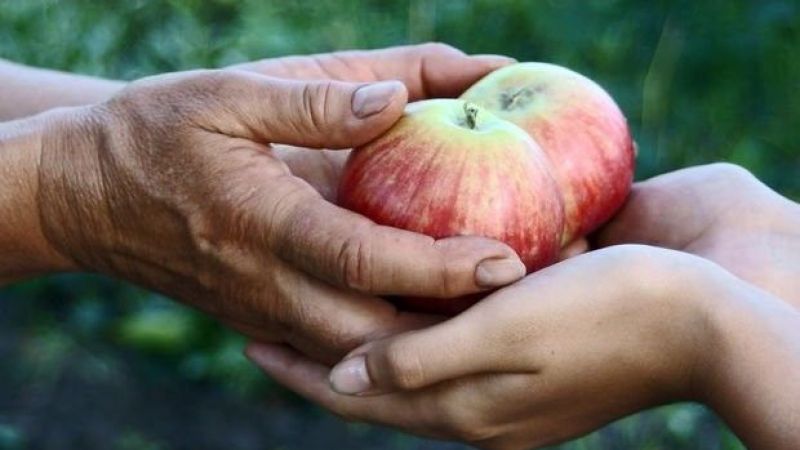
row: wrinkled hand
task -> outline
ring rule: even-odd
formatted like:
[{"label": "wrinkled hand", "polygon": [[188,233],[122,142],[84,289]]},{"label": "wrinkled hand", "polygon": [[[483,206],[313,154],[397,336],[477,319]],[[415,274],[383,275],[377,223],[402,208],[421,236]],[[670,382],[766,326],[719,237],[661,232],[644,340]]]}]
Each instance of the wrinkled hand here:
[{"label": "wrinkled hand", "polygon": [[[409,102],[429,98],[456,97],[485,74],[503,65],[513,62],[512,58],[496,55],[481,55],[469,57],[459,50],[444,44],[429,43],[420,45],[396,47],[382,50],[348,51],[324,54],[282,57],[241,64],[231,67],[274,77],[297,80],[331,80],[363,83],[392,79],[403,81],[408,90]],[[307,181],[326,199],[334,201],[341,171],[349,153],[346,149],[336,151],[300,148],[274,145],[275,154],[289,166],[293,174]]]},{"label": "wrinkled hand", "polygon": [[[333,184],[320,181],[322,177],[296,175],[309,167],[277,157],[271,146],[276,143],[316,148],[347,148],[371,141],[400,117],[408,96],[445,95],[456,92],[505,61],[497,57],[470,57],[437,45],[303,59],[310,68],[341,67],[343,79],[356,79],[359,82],[282,80],[242,70],[202,71],[152,77],[131,84],[115,97],[101,105],[52,113],[43,139],[38,200],[43,231],[54,248],[71,261],[74,269],[105,272],[166,294],[217,316],[219,319],[259,341],[283,342],[318,360],[332,362],[361,342],[429,322],[428,318],[401,313],[376,295],[456,296],[510,283],[522,276],[524,268],[509,246],[482,238],[457,237],[437,241],[422,235],[377,225],[362,217],[337,207],[320,195]],[[359,75],[346,77],[346,69]]]},{"label": "wrinkled hand", "polygon": [[799,307],[800,301],[800,206],[771,190],[743,168],[730,164],[721,163],[684,169],[635,184],[628,201],[621,211],[598,235],[598,243],[603,246],[625,243],[640,243],[660,246],[689,252],[712,260],[738,276]]},{"label": "wrinkled hand", "polygon": [[[436,43],[430,43],[417,46],[398,47],[386,50],[372,51],[353,51],[307,56],[291,56],[241,64],[234,67],[271,76],[291,79],[314,80],[323,79],[364,82],[399,77],[409,88],[410,101],[428,98],[456,97],[488,71],[485,66],[473,64],[464,65],[464,53],[447,45]],[[348,151],[310,150],[277,146],[274,153],[288,165],[295,175],[307,181],[327,199],[331,201],[335,199],[340,174],[347,157]],[[560,260],[585,252],[588,248],[588,242],[582,238],[576,240],[562,250]],[[478,57],[494,68],[512,62],[510,58],[494,55],[483,55]]]},{"label": "wrinkled hand", "polygon": [[712,263],[692,255],[648,246],[617,246],[577,256],[533,274],[522,281],[498,291],[455,318],[432,327],[372,342],[352,352],[329,374],[329,370],[284,347],[272,345],[250,345],[247,355],[280,383],[344,417],[394,426],[422,435],[465,441],[486,449],[518,449],[543,446],[579,436],[617,418],[665,401],[692,398],[699,382],[696,375],[708,373],[702,365],[712,360],[705,357],[713,341],[708,323],[708,299],[720,296],[708,294],[705,283],[714,278],[727,285],[735,278]]}]

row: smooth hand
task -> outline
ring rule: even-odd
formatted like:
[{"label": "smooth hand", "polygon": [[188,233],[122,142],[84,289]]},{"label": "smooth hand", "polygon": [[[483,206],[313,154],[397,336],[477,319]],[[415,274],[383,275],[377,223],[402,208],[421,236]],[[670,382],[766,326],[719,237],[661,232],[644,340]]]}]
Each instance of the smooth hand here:
[{"label": "smooth hand", "polygon": [[[375,224],[326,200],[336,179],[315,176],[310,166],[278,158],[272,144],[341,149],[364,144],[390,127],[400,116],[408,98],[455,93],[508,60],[498,57],[471,57],[443,46],[425,46],[300,59],[296,67],[306,67],[314,81],[281,79],[243,70],[202,71],[161,76],[134,82],[103,105],[49,112],[42,144],[38,194],[41,224],[48,242],[70,263],[70,269],[102,272],[157,290],[208,312],[258,341],[286,343],[317,360],[332,362],[365,341],[430,322],[430,318],[401,313],[376,295],[456,296],[509,284],[524,275],[523,266],[509,247],[488,239],[459,237],[440,240]],[[328,67],[338,78],[357,81],[332,81]]]},{"label": "smooth hand", "polygon": [[520,449],[547,445],[582,435],[620,417],[663,402],[697,398],[715,360],[706,357],[717,341],[711,318],[713,301],[722,294],[709,289],[709,279],[723,286],[737,279],[710,262],[688,254],[642,246],[618,246],[571,258],[531,275],[515,285],[500,290],[457,317],[433,327],[366,344],[349,355],[332,372],[288,349],[272,345],[252,345],[247,354],[280,383],[346,418],[390,425],[423,435],[464,441],[488,449]]},{"label": "smooth hand", "polygon": [[800,308],[800,206],[771,190],[743,168],[729,164],[721,163],[685,169],[659,176],[635,185],[628,201],[621,211],[598,235],[598,243],[602,246],[624,243],[642,243],[686,251],[712,260],[738,276],[795,305]]}]

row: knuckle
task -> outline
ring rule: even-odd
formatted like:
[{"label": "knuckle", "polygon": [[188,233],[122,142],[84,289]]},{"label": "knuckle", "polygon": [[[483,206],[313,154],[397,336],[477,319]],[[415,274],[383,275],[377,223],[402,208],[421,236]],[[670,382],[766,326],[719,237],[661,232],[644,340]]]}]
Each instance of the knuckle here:
[{"label": "knuckle", "polygon": [[600,251],[602,252],[595,257],[604,259],[601,269],[603,276],[612,276],[619,273],[628,273],[625,279],[636,285],[647,276],[653,274],[658,258],[655,258],[649,246],[638,244],[623,244],[609,247]]},{"label": "knuckle", "polygon": [[696,266],[697,259],[692,255],[646,245],[634,244],[625,244],[607,248],[612,257],[609,263],[603,267],[611,278],[620,273],[627,273],[622,282],[629,286],[632,291],[638,289],[660,292],[669,290],[673,286],[678,285],[683,282],[687,273],[691,273]]},{"label": "knuckle", "polygon": [[187,98],[199,98],[205,101],[219,97],[226,97],[230,96],[238,90],[243,89],[243,85],[236,72],[228,70],[209,70],[185,77],[180,86],[193,96]]},{"label": "knuckle", "polygon": [[172,105],[173,111],[177,112],[190,123],[198,124],[205,123],[210,116],[210,111],[220,112],[226,110],[223,99],[233,97],[244,88],[232,71],[221,70],[209,70],[189,74],[176,80],[174,89],[168,90],[162,98],[166,99],[165,104]]},{"label": "knuckle", "polygon": [[425,376],[425,372],[420,358],[411,350],[405,346],[394,344],[390,344],[385,348],[383,366],[385,370],[385,375],[390,384],[403,390],[410,390],[418,388],[424,384]]},{"label": "knuckle", "polygon": [[331,117],[335,114],[333,102],[334,97],[333,92],[334,88],[332,82],[305,83],[300,91],[301,95],[300,103],[302,111],[309,129],[319,131],[325,131],[326,118]]},{"label": "knuckle", "polygon": [[372,258],[368,232],[354,232],[343,240],[339,248],[337,259],[337,265],[340,269],[340,279],[343,284],[348,287],[359,291],[368,292],[372,290]]},{"label": "knuckle", "polygon": [[315,114],[316,114],[314,85],[304,84],[300,90],[298,102],[302,113],[302,117],[309,121],[311,127],[315,127]]},{"label": "knuckle", "polygon": [[431,251],[426,251],[427,273],[431,280],[436,282],[432,292],[425,292],[429,295],[444,298],[453,298],[473,293],[474,277],[476,262],[473,255],[478,251],[483,251],[489,244],[494,248],[500,247],[503,252],[496,255],[508,258],[516,257],[516,252],[505,244],[480,237],[472,236],[469,237],[454,237],[430,241]]},{"label": "knuckle", "polygon": [[471,273],[474,271],[471,261],[462,258],[454,257],[448,257],[448,249],[444,247],[443,241],[435,241],[432,245],[437,251],[434,253],[436,257],[434,261],[436,270],[432,272],[436,275],[438,293],[435,293],[437,297],[444,298],[450,298],[455,297],[461,294],[458,283],[454,282],[458,278],[460,274]]},{"label": "knuckle", "polygon": [[732,163],[723,162],[712,164],[706,167],[707,173],[702,181],[704,188],[701,195],[708,205],[707,208],[716,207],[715,224],[723,224],[716,230],[762,230],[766,227],[770,227],[770,220],[764,217],[772,217],[771,203],[774,193],[746,168]]},{"label": "knuckle", "polygon": [[707,166],[707,170],[709,170],[711,177],[731,185],[740,185],[752,183],[755,179],[751,172],[745,168],[736,164],[725,162],[719,162]]},{"label": "knuckle", "polygon": [[438,296],[442,298],[449,298],[454,297],[457,295],[455,287],[451,280],[452,280],[455,271],[452,263],[447,261],[443,261],[439,264],[438,277],[439,280],[437,284],[439,289]]},{"label": "knuckle", "polygon": [[606,250],[606,254],[610,257],[607,264],[603,265],[605,270],[611,273],[618,272],[622,270],[634,270],[638,274],[651,272],[652,266],[658,264],[657,251],[651,246],[639,244],[623,244],[610,247]]}]

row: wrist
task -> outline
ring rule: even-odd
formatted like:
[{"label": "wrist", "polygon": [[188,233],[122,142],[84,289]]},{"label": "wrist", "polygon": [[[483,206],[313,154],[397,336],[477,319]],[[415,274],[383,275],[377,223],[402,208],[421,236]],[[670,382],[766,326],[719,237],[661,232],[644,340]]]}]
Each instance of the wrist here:
[{"label": "wrist", "polygon": [[790,442],[796,443],[800,432],[794,425],[788,426],[797,414],[796,404],[800,399],[800,385],[795,374],[800,373],[800,313],[784,301],[727,273],[727,277],[716,285],[717,306],[710,321],[714,337],[711,352],[707,355],[708,361],[702,389],[697,399],[717,412],[750,448],[793,448]]},{"label": "wrist", "polygon": [[683,299],[693,303],[694,309],[693,314],[699,319],[696,327],[701,333],[686,342],[691,355],[687,382],[686,399],[707,404],[710,387],[714,384],[714,378],[720,359],[719,350],[721,343],[725,342],[728,329],[728,320],[723,312],[730,308],[731,299],[725,284],[737,279],[713,262],[703,260],[702,269],[689,274],[684,282],[675,287],[675,291],[684,291]]},{"label": "wrist", "polygon": [[665,302],[669,308],[665,314],[656,314],[657,328],[661,333],[656,339],[665,369],[660,372],[662,383],[667,389],[666,399],[670,401],[698,400],[706,383],[706,375],[708,371],[709,357],[713,352],[716,338],[715,323],[720,297],[715,293],[716,279],[723,270],[715,264],[697,256],[675,251],[675,258],[667,260],[669,264],[658,268],[655,278],[651,278],[650,284],[657,282],[660,302]]},{"label": "wrist", "polygon": [[113,235],[112,219],[107,215],[105,200],[105,181],[101,167],[102,151],[108,137],[104,127],[103,116],[104,106],[93,105],[84,107],[64,108],[49,113],[42,133],[38,173],[37,205],[42,233],[49,246],[70,261],[71,269],[95,271],[104,266],[100,260],[105,257],[94,250],[102,247],[102,241]]},{"label": "wrist", "polygon": [[[613,272],[604,278],[625,293],[625,308],[632,308],[625,315],[625,325],[614,324],[629,331],[631,348],[624,353],[635,362],[640,371],[633,374],[631,380],[635,379],[645,383],[647,400],[643,405],[652,406],[678,401],[695,400],[702,387],[707,357],[711,353],[713,337],[710,325],[715,309],[710,278],[720,268],[707,260],[684,252],[640,245],[621,245],[598,251],[617,251],[622,257],[617,264],[611,262],[605,266]],[[621,273],[624,277],[613,279]]]},{"label": "wrist", "polygon": [[53,248],[45,237],[40,219],[38,203],[39,179],[41,153],[47,118],[43,115],[0,124],[0,217],[4,217],[0,224],[0,282],[12,281],[49,273],[68,270],[72,268],[70,261]]}]

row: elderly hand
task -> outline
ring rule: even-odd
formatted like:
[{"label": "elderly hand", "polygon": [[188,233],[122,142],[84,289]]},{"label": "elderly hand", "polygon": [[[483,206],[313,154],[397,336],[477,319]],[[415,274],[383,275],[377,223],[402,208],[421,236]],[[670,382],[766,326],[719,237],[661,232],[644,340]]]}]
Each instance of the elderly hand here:
[{"label": "elderly hand", "polygon": [[629,199],[621,211],[598,235],[598,243],[603,246],[625,243],[643,243],[686,251],[712,260],[738,276],[799,307],[800,305],[800,206],[776,193],[743,168],[731,164],[721,163],[684,169],[635,184]]},{"label": "elderly hand", "polygon": [[[464,56],[462,52],[443,44],[425,44],[417,46],[399,47],[375,51],[352,51],[318,55],[277,58],[242,64],[234,67],[283,78],[311,80],[316,79],[328,79],[350,81],[372,81],[389,77],[399,77],[409,88],[410,100],[419,100],[428,97],[436,98],[457,96],[486,72],[483,66],[463,64]],[[277,147],[276,154],[289,165],[295,174],[309,182],[326,198],[331,200],[335,198],[339,175],[347,156],[347,152],[313,151],[304,151],[294,148]],[[563,249],[558,259],[564,259],[585,252],[589,246],[584,238],[575,240]],[[497,68],[501,64],[512,62],[509,58],[493,55],[485,55],[476,57]]]},{"label": "elderly hand", "polygon": [[[240,64],[231,67],[274,77],[297,80],[331,80],[363,83],[393,79],[402,81],[407,88],[410,102],[429,98],[455,97],[488,72],[514,61],[507,57],[495,55],[466,56],[462,51],[438,42],[418,45],[395,47],[381,50],[347,51],[324,54],[282,57]],[[334,201],[340,173],[349,153],[347,150],[331,150],[307,149],[277,145],[273,147],[276,155],[289,166],[293,174],[307,181],[326,199]]]},{"label": "elderly hand", "polygon": [[[800,315],[781,301],[745,283],[709,261],[685,253],[630,244],[583,254],[542,270],[509,287],[500,290],[457,317],[432,327],[372,342],[354,351],[331,371],[286,348],[273,345],[251,345],[247,355],[283,385],[347,418],[391,425],[421,435],[465,441],[484,449],[538,448],[582,435],[615,419],[654,405],[680,400],[701,400],[716,409],[754,448],[790,448],[800,432],[793,424],[800,388],[795,375],[800,368]],[[766,366],[777,369],[764,375]]]},{"label": "elderly hand", "polygon": [[377,225],[324,199],[335,184],[335,174],[318,177],[313,165],[301,164],[285,152],[280,160],[271,144],[340,149],[364,144],[391,126],[400,116],[408,98],[454,94],[508,59],[493,56],[470,57],[452,49],[436,45],[285,60],[274,67],[292,67],[285,75],[316,80],[286,80],[241,70],[201,71],[160,76],[134,82],[105,104],[49,112],[42,138],[38,191],[39,215],[45,238],[69,262],[66,269],[95,271],[126,279],[196,306],[257,340],[286,343],[318,360],[332,362],[365,341],[430,322],[428,318],[401,313],[376,295],[456,296],[505,285],[520,278],[525,270],[513,251],[504,244],[480,238],[456,237],[437,241],[422,235]]}]

